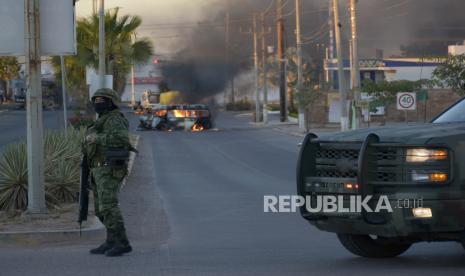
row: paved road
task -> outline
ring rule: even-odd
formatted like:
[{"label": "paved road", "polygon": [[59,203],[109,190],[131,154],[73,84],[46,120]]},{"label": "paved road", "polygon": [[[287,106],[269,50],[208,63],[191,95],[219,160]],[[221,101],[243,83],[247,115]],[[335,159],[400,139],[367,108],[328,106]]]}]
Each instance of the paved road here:
[{"label": "paved road", "polygon": [[[0,133],[1,131],[0,140],[0,152],[3,152],[5,146],[11,143],[22,139],[26,139],[26,112],[17,110],[14,111],[0,110]],[[62,112],[56,111],[43,111],[44,123],[44,129],[57,129],[63,127],[63,123]]]},{"label": "paved road", "polygon": [[416,245],[402,257],[390,260],[368,260],[352,256],[341,247],[333,234],[318,231],[300,218],[298,214],[275,214],[263,213],[263,195],[295,194],[294,177],[298,138],[268,129],[254,130],[243,118],[222,114],[218,118],[218,131],[199,133],[171,132],[164,133],[142,132],[141,152],[128,185],[123,191],[121,200],[130,236],[136,252],[122,258],[113,259],[88,255],[87,251],[93,241],[85,241],[61,245],[0,249],[0,275],[365,275],[462,275],[465,271],[465,252],[458,244],[450,243],[422,244]]}]

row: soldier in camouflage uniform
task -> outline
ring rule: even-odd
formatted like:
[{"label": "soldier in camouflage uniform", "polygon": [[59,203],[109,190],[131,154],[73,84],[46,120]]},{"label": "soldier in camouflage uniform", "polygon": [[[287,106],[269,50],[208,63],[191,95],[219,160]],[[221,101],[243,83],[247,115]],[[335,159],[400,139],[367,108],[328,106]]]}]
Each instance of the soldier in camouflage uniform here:
[{"label": "soldier in camouflage uniform", "polygon": [[116,92],[110,89],[99,89],[93,97],[92,101],[95,111],[99,115],[97,121],[92,125],[88,129],[83,149],[89,160],[91,175],[91,188],[93,191],[96,216],[100,219],[105,226],[107,231],[107,237],[105,242],[98,247],[90,251],[91,254],[104,254],[107,256],[119,256],[132,250],[127,238],[124,224],[118,201],[118,195],[122,181],[127,173],[127,161],[131,147],[129,142],[128,121],[118,109],[119,98]]}]

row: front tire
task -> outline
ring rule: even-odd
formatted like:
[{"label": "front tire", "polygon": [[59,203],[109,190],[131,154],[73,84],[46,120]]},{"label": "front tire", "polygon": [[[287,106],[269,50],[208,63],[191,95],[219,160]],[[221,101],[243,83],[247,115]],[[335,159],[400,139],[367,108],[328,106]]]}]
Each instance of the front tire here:
[{"label": "front tire", "polygon": [[368,235],[339,234],[338,233],[338,238],[342,244],[347,250],[356,255],[361,257],[370,258],[391,258],[396,257],[402,254],[407,251],[411,247],[411,243],[406,242],[402,242],[394,239],[379,237],[374,238]]}]

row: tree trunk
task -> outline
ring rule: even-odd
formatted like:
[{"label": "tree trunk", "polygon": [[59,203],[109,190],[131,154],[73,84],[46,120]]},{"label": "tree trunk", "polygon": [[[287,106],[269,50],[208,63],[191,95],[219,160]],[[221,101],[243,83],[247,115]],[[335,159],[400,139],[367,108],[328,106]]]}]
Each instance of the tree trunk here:
[{"label": "tree trunk", "polygon": [[7,89],[7,81],[3,80],[0,81],[1,89],[3,91],[4,101],[7,102],[9,98],[9,97]]},{"label": "tree trunk", "polygon": [[294,88],[288,88],[288,94],[289,106],[289,110],[294,111],[295,111],[294,96]]}]

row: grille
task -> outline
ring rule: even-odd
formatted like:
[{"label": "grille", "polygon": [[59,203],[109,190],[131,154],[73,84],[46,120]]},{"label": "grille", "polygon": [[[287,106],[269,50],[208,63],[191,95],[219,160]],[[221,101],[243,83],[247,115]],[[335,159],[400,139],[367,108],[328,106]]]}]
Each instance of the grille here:
[{"label": "grille", "polygon": [[347,144],[347,149],[344,144],[333,143],[327,143],[320,145],[320,148],[316,152],[316,170],[314,176],[321,178],[346,179],[350,178],[352,179],[357,178],[357,166],[359,155],[361,145],[351,144]]},{"label": "grille", "polygon": [[319,177],[341,178],[356,178],[357,176],[357,172],[353,171],[347,172],[343,172],[335,170],[319,170],[316,172],[316,176]]},{"label": "grille", "polygon": [[395,182],[397,180],[397,176],[396,173],[390,172],[377,172],[377,181],[384,182]]},{"label": "grille", "polygon": [[382,182],[396,182],[402,179],[401,170],[398,169],[403,166],[403,151],[401,148],[385,147],[378,147],[375,154],[376,160],[374,160],[376,165],[376,173],[372,177],[373,181]]},{"label": "grille", "polygon": [[[321,145],[315,154],[316,160],[316,170],[312,176],[322,178],[342,179],[356,179],[358,176],[358,161],[361,145],[349,144],[345,145],[341,144],[333,144],[327,143]],[[398,169],[403,166],[403,149],[394,147],[378,147],[368,156],[371,160],[368,170],[372,170],[368,181],[385,182],[396,182],[402,180],[402,170]]]},{"label": "grille", "polygon": [[377,161],[393,161],[397,159],[398,153],[396,149],[388,148],[379,148],[376,154]]},{"label": "grille", "polygon": [[321,149],[316,152],[316,158],[325,159],[358,159],[359,154],[359,150],[341,149]]}]

